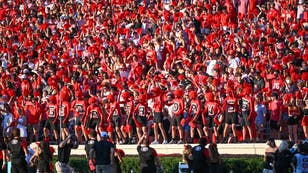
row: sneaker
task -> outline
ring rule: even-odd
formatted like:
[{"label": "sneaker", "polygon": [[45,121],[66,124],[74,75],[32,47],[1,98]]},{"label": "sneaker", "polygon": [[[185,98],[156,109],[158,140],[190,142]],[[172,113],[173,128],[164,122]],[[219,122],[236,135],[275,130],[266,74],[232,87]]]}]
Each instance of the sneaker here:
[{"label": "sneaker", "polygon": [[123,143],[122,139],[120,142],[119,140],[119,144],[122,145]]},{"label": "sneaker", "polygon": [[130,142],[130,144],[136,144],[137,143],[135,139],[132,139]]},{"label": "sneaker", "polygon": [[160,143],[156,140],[155,140],[150,144],[158,144]]},{"label": "sneaker", "polygon": [[164,140],[162,144],[168,144],[168,141],[166,140]]},{"label": "sneaker", "polygon": [[180,140],[176,143],[179,144],[183,144],[185,143],[181,140]]},{"label": "sneaker", "polygon": [[234,143],[238,143],[238,141],[237,137],[234,137]]},{"label": "sneaker", "polygon": [[190,137],[187,141],[188,144],[193,144],[193,139],[191,138]]},{"label": "sneaker", "polygon": [[171,144],[176,144],[176,141],[174,140],[172,140],[168,143]]}]

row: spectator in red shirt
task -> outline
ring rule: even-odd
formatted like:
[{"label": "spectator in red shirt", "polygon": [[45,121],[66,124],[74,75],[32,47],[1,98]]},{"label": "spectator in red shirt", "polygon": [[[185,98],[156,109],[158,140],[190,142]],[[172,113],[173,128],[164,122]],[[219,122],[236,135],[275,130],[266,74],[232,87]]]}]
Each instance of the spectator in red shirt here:
[{"label": "spectator in red shirt", "polygon": [[119,97],[118,96],[116,100],[115,97],[115,95],[111,94],[107,96],[107,97],[109,104],[110,109],[109,107],[108,117],[107,119],[112,122],[112,124],[115,129],[115,131],[117,135],[117,140],[119,144],[122,144],[127,142],[126,139],[126,134],[124,130],[122,131],[123,128],[120,127],[124,127],[125,123],[125,120],[123,123],[122,113],[120,109],[119,101]]},{"label": "spectator in red shirt", "polygon": [[82,141],[82,132],[86,142],[87,140],[87,136],[85,132],[84,124],[81,122],[81,118],[85,115],[86,107],[87,109],[87,104],[83,97],[82,93],[79,89],[75,94],[76,99],[72,101],[70,107],[74,115],[74,125],[75,135],[79,143],[80,142]]},{"label": "spectator in red shirt", "polygon": [[223,116],[222,113],[220,106],[215,100],[214,96],[212,92],[208,92],[210,93],[207,93],[205,99],[206,97],[205,109],[204,107],[203,118],[205,115],[204,121],[206,121],[202,124],[204,124],[204,132],[208,138],[209,140],[213,139],[211,134],[210,133],[211,129],[209,128],[213,127],[215,138],[218,142],[218,127],[221,125]]},{"label": "spectator in red shirt", "polygon": [[[187,119],[191,119],[189,124],[190,126],[190,138],[193,140],[195,137],[195,130],[197,130],[199,137],[203,137],[202,124],[202,118],[201,114],[202,112],[201,105],[200,101],[197,96],[197,92],[195,91],[190,91],[189,93],[190,103],[188,112],[188,116]],[[192,142],[191,140],[190,142]]]},{"label": "spectator in red shirt", "polygon": [[105,117],[98,103],[97,98],[93,97],[91,97],[88,101],[89,105],[86,110],[86,111],[85,115],[81,118],[81,122],[84,122],[84,125],[86,129],[91,129],[100,132],[103,130],[101,129],[103,124],[104,118]]},{"label": "spectator in red shirt", "polygon": [[134,120],[136,125],[138,138],[139,138],[140,140],[143,135],[147,136],[148,134],[148,128],[147,124],[148,116],[148,109],[147,98],[146,94],[140,94],[138,97],[137,104],[133,112]]},{"label": "spectator in red shirt", "polygon": [[163,138],[163,144],[167,144],[168,142],[167,135],[162,123],[163,119],[163,107],[165,103],[164,98],[164,94],[159,87],[153,87],[151,91],[151,95],[153,102],[153,109],[154,127],[154,132],[155,140],[151,143],[154,144],[158,144],[159,142],[159,135],[158,131],[159,129]]},{"label": "spectator in red shirt", "polygon": [[249,85],[248,87],[243,89],[242,93],[243,95],[241,98],[240,112],[242,120],[241,124],[243,129],[243,141],[246,142],[246,137],[248,134],[249,140],[248,142],[253,142],[253,130],[251,126],[251,121],[254,115],[253,114],[254,111],[253,100],[251,96],[251,89]]},{"label": "spectator in red shirt", "polygon": [[288,119],[287,121],[288,127],[289,141],[297,142],[298,140],[298,119],[300,115],[300,110],[297,106],[295,100],[296,99],[292,96],[291,95],[290,101],[287,106],[288,108]]},{"label": "spectator in red shirt", "polygon": [[30,97],[30,100],[25,101],[25,115],[27,118],[27,127],[28,129],[30,142],[33,142],[35,138],[36,142],[37,141],[39,136],[38,135],[39,127],[39,123],[42,119],[42,108],[37,97]]},{"label": "spectator in red shirt", "polygon": [[270,119],[270,137],[275,139],[279,139],[280,138],[279,129],[280,123],[282,118],[281,105],[282,104],[278,99],[278,94],[274,92],[271,95],[271,101],[269,103],[269,109],[271,110]]},{"label": "spectator in red shirt", "polygon": [[59,140],[59,136],[55,126],[57,122],[58,116],[59,107],[57,103],[56,97],[53,95],[49,97],[49,100],[46,106],[46,110],[45,111],[47,115],[47,119],[46,122],[44,126],[44,136],[45,138],[49,138],[49,131],[47,130],[51,130],[53,132],[55,140],[57,141]]},{"label": "spectator in red shirt", "polygon": [[62,140],[64,140],[70,133],[68,128],[69,124],[70,110],[70,103],[68,101],[68,95],[61,95],[61,99],[59,105],[59,115],[60,127]]},{"label": "spectator in red shirt", "polygon": [[[170,144],[174,144],[178,143],[179,144],[183,143],[183,131],[181,123],[183,116],[184,107],[184,103],[182,98],[183,94],[183,91],[180,89],[176,89],[173,94],[174,94],[175,97],[171,102],[167,103],[173,106],[172,111],[173,116],[172,119],[171,123],[172,127],[172,140],[168,143]],[[176,130],[178,130],[180,139],[177,142],[176,139]]]},{"label": "spectator in red shirt", "polygon": [[227,97],[226,97],[222,106],[222,110],[225,114],[225,125],[223,137],[223,142],[227,142],[229,137],[228,131],[231,127],[232,130],[234,142],[238,142],[236,130],[236,126],[238,123],[238,100],[234,94],[231,88],[228,88],[226,92]]},{"label": "spectator in red shirt", "polygon": [[135,125],[134,122],[133,117],[134,103],[135,102],[132,95],[127,91],[123,92],[121,92],[122,94],[123,101],[121,102],[123,105],[123,113],[127,115],[127,119],[125,121],[126,125],[126,129],[128,136],[129,140],[128,142],[129,144],[133,144],[136,143],[133,138],[133,126]]}]

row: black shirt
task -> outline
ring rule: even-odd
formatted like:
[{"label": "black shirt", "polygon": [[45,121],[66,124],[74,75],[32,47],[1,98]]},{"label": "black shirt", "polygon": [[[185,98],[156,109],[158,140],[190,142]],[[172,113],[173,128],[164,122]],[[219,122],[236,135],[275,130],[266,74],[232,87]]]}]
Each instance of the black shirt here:
[{"label": "black shirt", "polygon": [[193,170],[196,170],[206,172],[208,167],[208,151],[205,147],[201,145],[196,145],[198,146],[193,147],[192,152],[192,156],[193,160],[192,165]]},{"label": "black shirt", "polygon": [[10,157],[12,161],[12,164],[14,161],[18,161],[22,159],[23,160],[25,160],[25,154],[23,148],[22,143],[20,139],[21,138],[15,138],[11,140],[8,144],[8,149],[10,152]]},{"label": "black shirt", "polygon": [[87,159],[92,159],[90,155],[90,153],[91,147],[92,149],[95,143],[96,142],[98,141],[94,139],[90,139],[86,142],[85,147],[85,149],[87,157]]},{"label": "black shirt", "polygon": [[42,141],[40,142],[40,146],[41,152],[39,153],[38,166],[39,167],[44,167],[49,166],[49,164],[52,160],[52,154],[50,150],[50,146],[48,142]]},{"label": "black shirt", "polygon": [[96,161],[96,165],[107,165],[111,164],[111,159],[110,155],[111,153],[111,149],[114,148],[114,144],[106,140],[102,140],[100,141],[96,141],[93,146],[92,148],[95,152]]},{"label": "black shirt", "polygon": [[155,162],[155,158],[157,155],[156,151],[152,148],[151,147],[147,147],[137,146],[137,149],[139,156],[141,169],[143,167],[149,167],[153,169],[156,169]]}]

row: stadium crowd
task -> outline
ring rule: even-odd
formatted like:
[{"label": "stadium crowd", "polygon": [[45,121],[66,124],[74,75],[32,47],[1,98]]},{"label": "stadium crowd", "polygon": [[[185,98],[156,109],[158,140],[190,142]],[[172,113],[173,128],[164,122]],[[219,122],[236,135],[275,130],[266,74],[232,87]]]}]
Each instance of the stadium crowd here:
[{"label": "stadium crowd", "polygon": [[64,139],[71,133],[75,133],[79,142],[87,140],[90,129],[94,129],[99,132],[108,131],[108,135],[118,143],[135,143],[137,139],[144,135],[151,135],[153,143],[189,143],[204,135],[212,142],[264,141],[265,137],[280,138],[288,138],[291,142],[308,137],[308,72],[307,65],[308,57],[307,44],[308,19],[307,6],[302,0],[269,0],[244,0],[240,1],[220,0],[199,1],[153,0],[136,1],[124,0],[0,0],[0,56],[1,60],[0,75],[0,109],[3,120],[2,124],[5,132],[14,126],[20,129],[22,138],[31,142],[37,140],[41,134],[52,140]]}]

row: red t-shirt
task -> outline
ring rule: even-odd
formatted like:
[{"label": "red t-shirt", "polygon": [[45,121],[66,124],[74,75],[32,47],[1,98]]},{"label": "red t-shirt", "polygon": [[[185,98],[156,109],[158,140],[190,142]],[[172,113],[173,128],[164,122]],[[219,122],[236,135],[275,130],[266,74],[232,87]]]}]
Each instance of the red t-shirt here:
[{"label": "red t-shirt", "polygon": [[102,120],[103,120],[103,113],[100,107],[94,104],[91,104],[87,109],[86,114],[86,118],[89,119],[96,118],[94,119],[99,118]]},{"label": "red t-shirt", "polygon": [[175,98],[173,101],[173,106],[172,111],[175,116],[179,116],[179,115],[183,114],[184,108],[184,104],[183,100],[179,98]]},{"label": "red t-shirt", "polygon": [[148,108],[147,103],[141,103],[137,104],[137,105],[134,111],[134,114],[137,114],[139,116],[146,116],[147,114],[147,110]]},{"label": "red t-shirt", "polygon": [[47,112],[47,117],[50,118],[56,118],[58,115],[58,105],[57,104],[49,103],[48,103],[46,107],[47,109],[46,114]]},{"label": "red t-shirt", "polygon": [[75,117],[80,117],[80,118],[84,116],[85,115],[86,107],[86,102],[83,100],[79,100],[78,99],[74,100],[71,104],[71,110],[72,108],[75,113],[74,114]]},{"label": "red t-shirt", "polygon": [[213,117],[221,113],[220,107],[218,103],[216,102],[208,102],[205,104],[205,108],[204,113],[208,115],[208,116],[212,116]]},{"label": "red t-shirt", "polygon": [[27,123],[30,124],[38,124],[40,115],[41,113],[41,107],[39,103],[35,102],[35,103],[28,101],[25,103],[26,109],[25,114],[27,118]]},{"label": "red t-shirt", "polygon": [[69,118],[70,106],[69,102],[65,101],[63,101],[61,105],[60,103],[59,110],[59,116],[62,118],[64,118],[64,121],[65,123],[68,119]]},{"label": "red t-shirt", "polygon": [[199,100],[198,99],[194,99],[193,101],[192,99],[189,110],[189,115],[193,115],[195,116],[200,114],[201,110],[201,105]]},{"label": "red t-shirt", "polygon": [[160,95],[154,97],[153,99],[154,105],[153,106],[154,112],[162,112],[163,106],[163,98],[162,94],[158,94]]},{"label": "red t-shirt", "polygon": [[238,100],[234,97],[232,97],[228,96],[225,100],[223,105],[222,107],[223,111],[226,111],[226,113],[236,113],[238,110]]},{"label": "red t-shirt", "polygon": [[280,112],[282,104],[280,101],[271,101],[269,104],[269,108],[271,111],[271,113],[270,120],[277,121],[279,121]]}]

